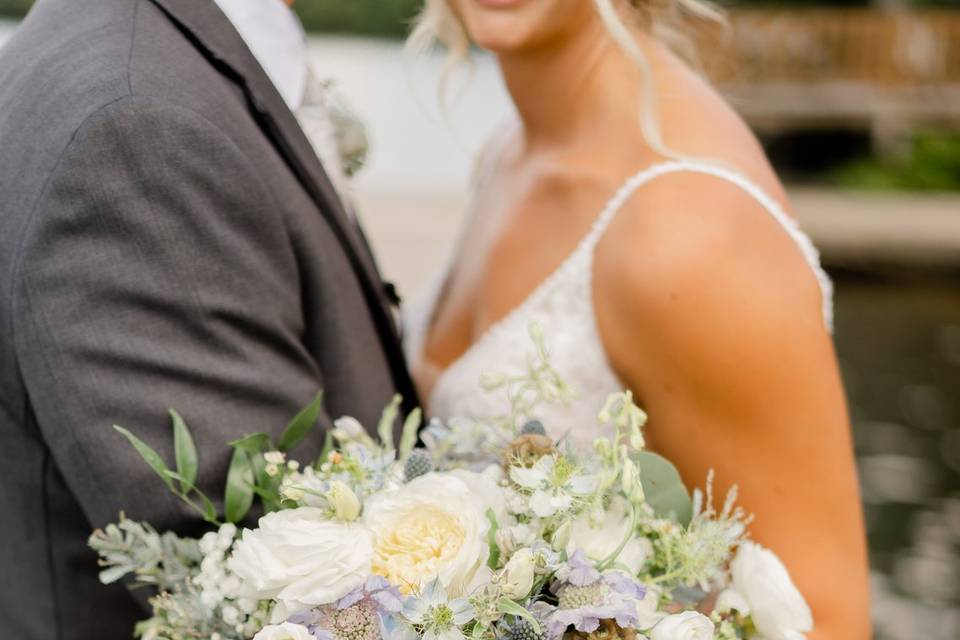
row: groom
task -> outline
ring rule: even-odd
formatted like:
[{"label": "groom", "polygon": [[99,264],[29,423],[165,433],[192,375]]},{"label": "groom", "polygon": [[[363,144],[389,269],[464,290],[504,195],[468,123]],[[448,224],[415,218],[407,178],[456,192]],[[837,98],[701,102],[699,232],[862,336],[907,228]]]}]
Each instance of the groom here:
[{"label": "groom", "polygon": [[[20,640],[117,640],[130,637],[133,623],[147,613],[122,586],[104,587],[97,582],[94,556],[84,545],[90,530],[125,515],[186,533],[195,532],[196,517],[173,497],[110,425],[122,424],[173,459],[166,408],[178,408],[193,430],[201,458],[200,486],[211,495],[220,495],[230,453],[224,442],[254,431],[278,432],[322,387],[327,408],[320,425],[347,413],[370,425],[395,392],[416,403],[393,321],[395,298],[381,280],[362,235],[293,113],[302,109],[304,68],[288,38],[302,38],[281,0],[40,0],[0,54],[0,451],[3,473],[0,483],[0,626],[4,637]],[[302,448],[302,459],[320,453],[320,437]]]}]

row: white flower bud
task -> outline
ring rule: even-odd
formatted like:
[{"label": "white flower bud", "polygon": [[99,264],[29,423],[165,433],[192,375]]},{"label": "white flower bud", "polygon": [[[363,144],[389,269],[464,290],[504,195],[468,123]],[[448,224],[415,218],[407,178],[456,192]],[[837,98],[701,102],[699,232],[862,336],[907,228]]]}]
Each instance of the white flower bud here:
[{"label": "white flower bud", "polygon": [[256,600],[249,598],[240,598],[236,603],[239,608],[243,612],[248,615],[252,613],[257,610],[258,606],[258,602]]},{"label": "white flower bud", "polygon": [[217,536],[217,545],[220,550],[225,551],[231,547],[236,536],[237,530],[236,526],[231,523],[226,523],[220,527]]},{"label": "white flower bud", "polygon": [[230,625],[236,625],[239,619],[240,614],[236,607],[229,605],[225,605],[221,611],[221,616],[225,624]]},{"label": "white flower bud", "polygon": [[527,596],[533,585],[535,574],[535,559],[532,552],[529,548],[522,548],[514,553],[500,574],[499,581],[503,594],[512,599],[520,599]]},{"label": "white flower bud", "polygon": [[272,463],[266,464],[265,471],[268,476],[272,477],[276,476],[279,472],[279,465]]},{"label": "white flower bud", "polygon": [[341,481],[335,480],[330,484],[330,489],[325,496],[334,512],[336,518],[342,521],[353,521],[359,516],[361,509],[361,505],[356,495],[350,487]]},{"label": "white flower bud", "polygon": [[608,438],[598,438],[593,441],[593,446],[598,456],[604,459],[608,457],[612,449],[612,444]]},{"label": "white flower bud", "polygon": [[629,500],[635,504],[643,502],[645,498],[643,487],[640,478],[640,473],[632,459],[628,457],[623,460],[623,466],[621,478],[623,492]]},{"label": "white flower bud", "polygon": [[350,417],[343,417],[334,421],[334,429],[331,434],[338,440],[342,442],[363,439],[366,433],[360,422],[354,418]]},{"label": "white flower bud", "polygon": [[210,531],[204,534],[200,540],[199,544],[199,548],[202,554],[206,556],[211,554],[217,549],[218,533]]},{"label": "white flower bud", "polygon": [[284,464],[285,460],[285,453],[278,451],[272,451],[266,452],[263,456],[266,462],[271,464],[278,465]]},{"label": "white flower bud", "polygon": [[553,550],[559,552],[566,548],[570,540],[571,528],[571,524],[569,520],[565,520],[555,531],[551,539],[551,546]]}]

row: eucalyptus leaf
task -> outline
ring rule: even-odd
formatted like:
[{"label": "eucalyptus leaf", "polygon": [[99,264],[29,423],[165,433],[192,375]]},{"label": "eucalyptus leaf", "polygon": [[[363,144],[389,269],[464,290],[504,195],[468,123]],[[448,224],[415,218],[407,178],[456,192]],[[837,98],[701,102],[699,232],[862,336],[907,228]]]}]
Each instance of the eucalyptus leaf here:
[{"label": "eucalyptus leaf", "polygon": [[170,409],[169,414],[173,424],[175,459],[177,471],[187,481],[181,483],[181,491],[185,493],[189,490],[187,485],[193,486],[196,482],[198,469],[198,456],[194,441],[184,420],[175,410]]},{"label": "eucalyptus leaf", "polygon": [[236,449],[241,449],[252,455],[254,455],[273,449],[269,435],[262,432],[245,435],[243,438],[229,442],[228,445]]},{"label": "eucalyptus leaf", "polygon": [[289,451],[299,443],[315,426],[321,410],[323,398],[323,393],[321,390],[315,397],[312,402],[299,412],[287,426],[281,436],[277,446],[278,450],[286,452]]},{"label": "eucalyptus leaf", "polygon": [[119,580],[129,573],[134,572],[134,567],[125,565],[119,565],[110,567],[99,572],[98,577],[101,583],[102,584],[107,585],[115,582]]},{"label": "eucalyptus leaf", "polygon": [[126,429],[118,425],[113,425],[114,429],[125,437],[148,465],[152,468],[168,487],[172,492],[177,493],[175,486],[168,474],[169,469],[159,454],[153,449]]},{"label": "eucalyptus leaf", "polygon": [[638,469],[646,501],[654,510],[656,516],[662,518],[672,518],[686,527],[692,516],[692,503],[688,492],[675,466],[660,455],[647,451],[642,451],[630,455]]},{"label": "eucalyptus leaf", "polygon": [[254,494],[254,474],[249,454],[241,448],[235,448],[227,476],[224,504],[225,517],[228,522],[235,523],[240,522],[249,511],[252,505]]}]

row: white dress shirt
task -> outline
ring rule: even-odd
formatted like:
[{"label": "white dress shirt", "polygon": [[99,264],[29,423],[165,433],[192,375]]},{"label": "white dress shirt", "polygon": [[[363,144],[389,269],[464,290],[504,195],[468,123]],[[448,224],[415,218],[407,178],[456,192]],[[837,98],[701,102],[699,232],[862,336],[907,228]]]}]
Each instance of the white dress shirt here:
[{"label": "white dress shirt", "polygon": [[281,0],[214,0],[236,29],[277,89],[292,112],[296,113],[302,105],[307,81],[308,63],[305,32],[296,14]]},{"label": "white dress shirt", "polygon": [[351,188],[343,167],[336,136],[336,128],[329,112],[326,91],[310,68],[304,29],[299,19],[283,0],[214,0],[236,29],[295,116],[352,217],[353,213],[350,201]]}]

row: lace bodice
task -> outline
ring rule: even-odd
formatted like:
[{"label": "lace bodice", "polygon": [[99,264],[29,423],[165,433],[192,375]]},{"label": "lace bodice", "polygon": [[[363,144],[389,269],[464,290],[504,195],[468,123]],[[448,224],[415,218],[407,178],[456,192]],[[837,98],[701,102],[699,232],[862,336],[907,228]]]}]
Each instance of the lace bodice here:
[{"label": "lace bodice", "polygon": [[[716,166],[687,161],[669,161],[653,165],[629,178],[608,202],[588,233],[566,260],[521,303],[506,316],[491,326],[464,354],[438,375],[426,402],[429,415],[443,419],[453,416],[480,418],[503,414],[503,398],[499,395],[484,394],[477,383],[482,375],[494,373],[521,374],[526,371],[527,359],[533,348],[529,335],[530,323],[539,323],[548,339],[552,363],[577,394],[578,400],[568,407],[546,406],[539,416],[553,437],[566,436],[576,444],[588,444],[602,434],[595,415],[610,393],[622,390],[623,386],[609,363],[596,325],[591,284],[595,248],[609,224],[633,193],[648,182],[665,174],[682,171],[708,174],[733,183],[755,198],[792,238],[813,270],[821,287],[823,320],[832,332],[832,283],[820,264],[818,252],[808,237],[770,196],[739,173]],[[447,273],[441,273],[425,296],[405,314],[406,352],[414,369],[424,366],[425,338]]]}]

